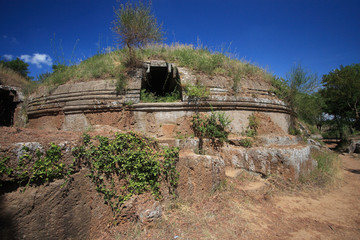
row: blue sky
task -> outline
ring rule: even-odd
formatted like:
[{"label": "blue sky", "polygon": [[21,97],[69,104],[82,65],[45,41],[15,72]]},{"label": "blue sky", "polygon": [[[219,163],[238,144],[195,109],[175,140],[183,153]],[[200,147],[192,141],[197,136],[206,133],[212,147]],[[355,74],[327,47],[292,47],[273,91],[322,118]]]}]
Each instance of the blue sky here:
[{"label": "blue sky", "polygon": [[[250,1],[222,0],[152,0],[152,9],[159,22],[162,22],[166,35],[165,43],[177,42],[187,44],[202,45],[214,50],[231,51],[237,58],[246,60],[266,69],[277,76],[285,77],[295,63],[299,63],[308,70],[321,76],[340,66],[360,62],[360,0],[254,0]],[[118,5],[116,0],[0,0],[0,57],[9,59],[19,57],[30,64],[30,75],[34,76],[47,71],[51,71],[51,64],[64,59],[68,62],[77,62],[92,56],[108,46],[116,47],[114,35],[111,30],[111,23],[114,18],[113,8]]]}]

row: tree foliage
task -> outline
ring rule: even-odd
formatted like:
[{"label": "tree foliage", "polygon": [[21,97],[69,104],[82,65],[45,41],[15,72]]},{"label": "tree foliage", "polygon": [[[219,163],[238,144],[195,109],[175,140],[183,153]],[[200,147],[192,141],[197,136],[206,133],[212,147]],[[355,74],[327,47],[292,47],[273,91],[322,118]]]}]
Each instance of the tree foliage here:
[{"label": "tree foliage", "polygon": [[341,65],[339,69],[335,69],[328,74],[324,75],[322,79],[322,83],[324,87],[320,92],[325,102],[325,112],[333,116],[338,125],[339,129],[342,129],[344,124],[354,128],[360,131],[360,64],[353,64],[345,67]]},{"label": "tree foliage", "polygon": [[[322,115],[322,110],[320,106],[313,103],[319,100],[319,96],[315,94],[315,91],[318,86],[318,79],[316,75],[311,73],[307,71],[299,64],[293,66],[293,67],[288,74],[286,80],[282,78],[274,78],[272,82],[272,86],[276,89],[274,91],[277,96],[285,101],[293,112],[297,114],[300,118],[310,124],[314,124],[318,125]],[[295,128],[295,116],[293,115],[291,119],[291,128]]]},{"label": "tree foliage", "polygon": [[317,76],[307,71],[299,64],[293,67],[289,73],[288,72],[287,80],[289,87],[289,91],[286,97],[287,102],[288,102],[290,107],[296,112],[298,112],[301,107],[301,99],[303,94],[312,94],[315,90],[317,86],[316,84],[317,80]]},{"label": "tree foliage", "polygon": [[115,15],[115,19],[113,22],[113,30],[116,34],[119,40],[120,44],[128,47],[130,56],[129,63],[134,65],[136,58],[135,54],[132,48],[140,48],[149,43],[154,42],[161,41],[163,34],[161,25],[158,25],[156,17],[151,13],[151,6],[141,1],[137,3],[133,3],[129,1],[124,4],[120,4],[119,8],[114,10]]},{"label": "tree foliage", "polygon": [[13,70],[14,71],[18,73],[27,79],[30,79],[28,75],[29,73],[29,69],[28,71],[29,64],[28,64],[20,59],[19,58],[15,58],[17,59],[10,61],[0,60],[0,64],[1,64],[6,67]]},{"label": "tree foliage", "polygon": [[300,119],[305,122],[311,125],[315,125],[319,131],[320,131],[325,120],[325,116],[323,112],[323,111],[325,104],[323,99],[319,92],[314,92],[316,93],[306,94],[302,93],[298,95],[299,102],[298,107],[299,105],[298,110],[297,112]]}]

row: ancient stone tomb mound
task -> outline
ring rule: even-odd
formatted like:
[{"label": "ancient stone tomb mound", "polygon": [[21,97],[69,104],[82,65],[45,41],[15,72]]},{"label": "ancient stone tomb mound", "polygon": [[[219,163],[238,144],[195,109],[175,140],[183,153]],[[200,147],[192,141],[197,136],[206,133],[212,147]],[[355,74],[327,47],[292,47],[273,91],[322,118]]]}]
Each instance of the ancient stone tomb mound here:
[{"label": "ancient stone tomb mound", "polygon": [[[72,159],[71,153],[79,144],[78,136],[84,133],[112,135],[116,132],[125,132],[132,131],[156,140],[158,148],[164,147],[178,147],[180,151],[176,163],[176,170],[179,174],[177,189],[172,193],[183,200],[216,190],[227,177],[236,178],[239,172],[246,171],[265,177],[271,174],[277,174],[287,179],[296,179],[317,166],[311,157],[312,146],[306,144],[299,138],[288,134],[291,112],[288,106],[270,91],[270,84],[265,81],[255,82],[245,78],[235,92],[231,85],[232,80],[223,76],[207,76],[165,61],[154,60],[145,62],[143,66],[128,73],[127,85],[125,91],[117,92],[116,85],[117,79],[105,79],[93,81],[68,83],[42,93],[36,93],[29,97],[27,108],[28,120],[27,127],[51,135],[76,132],[76,140],[60,142],[46,137],[61,149],[65,161],[71,163]],[[32,238],[71,239],[84,238],[91,238],[99,235],[99,226],[105,226],[109,221],[110,207],[103,204],[98,189],[84,176],[89,175],[88,165],[79,164],[71,182],[65,189],[59,189],[63,181],[55,179],[47,186],[33,186],[24,194],[21,204],[18,199],[20,189],[7,189],[0,197],[0,203],[9,206],[0,219],[11,219],[13,226],[8,227],[6,231],[17,231],[23,235],[29,229],[38,228],[38,232],[28,236]],[[230,120],[227,129],[229,133],[226,140],[218,144],[207,136],[203,139],[196,135],[192,127],[194,116],[209,116],[213,114],[221,114]],[[134,220],[133,216],[143,219],[150,219],[155,213],[161,217],[161,204],[148,197],[135,196],[128,199],[122,207],[125,211],[120,214],[121,221]],[[20,161],[19,146],[40,146],[39,150],[46,147],[41,134],[31,137],[28,130],[8,133],[17,136],[17,143],[0,142],[1,154],[11,156],[9,161],[15,164]],[[16,111],[20,111],[16,104],[19,100],[17,94],[11,89],[1,88],[0,93],[0,112],[3,126],[10,126],[17,123]],[[173,102],[141,102],[141,96],[144,92],[159,97],[163,97],[176,92],[179,97]],[[206,97],[194,101],[186,90],[186,86],[201,86],[209,93]],[[49,208],[49,215],[44,215],[41,208]],[[99,137],[96,141],[101,142],[104,138]],[[21,231],[21,224],[25,225]]]}]

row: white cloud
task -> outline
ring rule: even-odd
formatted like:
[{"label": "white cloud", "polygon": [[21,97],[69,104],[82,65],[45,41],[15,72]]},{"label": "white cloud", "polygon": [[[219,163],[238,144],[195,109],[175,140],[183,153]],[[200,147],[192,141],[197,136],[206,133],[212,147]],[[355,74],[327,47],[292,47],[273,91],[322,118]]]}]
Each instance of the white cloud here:
[{"label": "white cloud", "polygon": [[32,55],[34,56],[26,55],[22,55],[21,54],[20,59],[26,62],[31,64],[35,64],[38,68],[42,68],[43,63],[45,65],[52,66],[53,64],[52,60],[50,56],[46,54],[42,54],[36,53]]},{"label": "white cloud", "polygon": [[3,57],[5,60],[10,61],[13,59],[13,55],[8,54],[4,54]]}]

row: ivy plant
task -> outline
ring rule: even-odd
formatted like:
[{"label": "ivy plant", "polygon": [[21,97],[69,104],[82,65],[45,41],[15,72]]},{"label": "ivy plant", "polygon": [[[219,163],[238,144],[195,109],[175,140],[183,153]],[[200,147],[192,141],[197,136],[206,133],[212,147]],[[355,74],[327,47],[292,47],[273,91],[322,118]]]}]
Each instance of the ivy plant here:
[{"label": "ivy plant", "polygon": [[178,174],[175,167],[178,159],[179,148],[160,149],[155,141],[133,132],[128,133],[116,133],[115,138],[111,139],[103,136],[97,136],[93,138],[86,134],[83,137],[83,145],[77,148],[74,152],[75,157],[84,161],[90,170],[89,177],[96,186],[96,190],[103,194],[105,203],[109,204],[114,211],[119,211],[122,204],[134,194],[140,194],[146,191],[151,191],[156,197],[160,198],[160,184],[162,179],[169,183],[169,189],[173,192],[178,180]]}]

